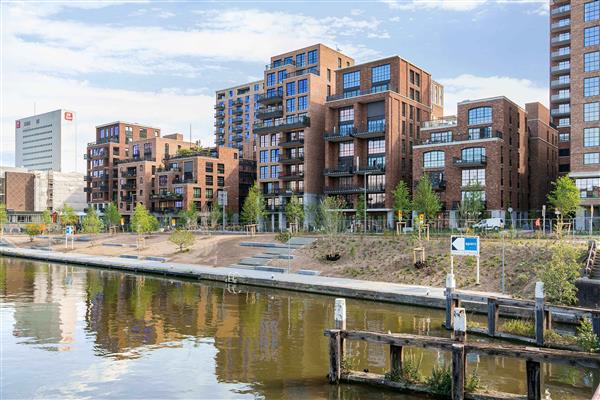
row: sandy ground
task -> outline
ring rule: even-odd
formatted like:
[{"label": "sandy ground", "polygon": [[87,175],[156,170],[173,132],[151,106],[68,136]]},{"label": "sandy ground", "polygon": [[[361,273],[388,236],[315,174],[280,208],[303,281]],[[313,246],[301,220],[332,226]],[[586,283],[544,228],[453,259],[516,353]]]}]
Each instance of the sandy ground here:
[{"label": "sandy ground", "polygon": [[[92,242],[74,242],[74,248],[66,250],[64,243],[52,245],[52,250],[63,252],[73,252],[93,255],[116,256],[127,254],[134,255],[164,257],[170,261],[219,267],[235,264],[242,258],[249,257],[264,251],[265,249],[240,246],[239,243],[243,241],[264,242],[274,242],[274,234],[257,235],[253,237],[242,234],[238,235],[213,235],[197,234],[195,244],[188,251],[180,253],[175,245],[168,241],[168,234],[155,234],[145,237],[145,247],[138,251],[135,247],[137,236],[132,234],[119,234],[111,235],[101,234],[94,237]],[[48,246],[48,239],[38,237],[31,243],[27,235],[4,235],[8,240],[19,247]],[[129,245],[124,247],[101,245],[105,243],[119,243]]]}]

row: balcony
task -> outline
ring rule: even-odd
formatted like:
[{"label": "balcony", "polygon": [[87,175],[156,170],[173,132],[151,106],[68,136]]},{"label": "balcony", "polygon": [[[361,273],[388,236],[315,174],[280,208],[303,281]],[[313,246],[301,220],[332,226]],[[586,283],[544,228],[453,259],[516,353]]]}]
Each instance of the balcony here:
[{"label": "balcony", "polygon": [[580,198],[583,199],[600,199],[600,188],[595,188],[591,190],[581,190],[580,193]]},{"label": "balcony", "polygon": [[244,140],[244,139],[243,135],[239,134],[238,134],[234,136],[233,139],[234,142],[240,142]]},{"label": "balcony", "polygon": [[237,99],[232,102],[232,106],[242,106],[243,104],[243,100],[240,98]]},{"label": "balcony", "polygon": [[83,180],[87,182],[91,182],[92,180],[92,176],[88,175],[85,175]]},{"label": "balcony", "polygon": [[482,155],[478,157],[477,157],[462,159],[464,158],[453,158],[453,163],[455,166],[463,168],[468,167],[474,167],[485,166],[487,163],[487,156]]},{"label": "balcony", "polygon": [[326,102],[330,102],[367,95],[381,93],[390,91],[397,92],[397,88],[389,86],[384,90],[379,87],[372,88],[364,90],[350,91],[340,94],[329,96],[327,96]]},{"label": "balcony", "polygon": [[283,116],[283,107],[281,106],[277,106],[275,107],[271,107],[261,108],[257,111],[256,118],[262,120],[275,118],[279,118]]},{"label": "balcony", "polygon": [[243,107],[237,107],[233,109],[232,112],[233,115],[239,115],[244,113],[244,111]]},{"label": "balcony", "polygon": [[302,146],[304,143],[304,139],[302,138],[298,138],[296,139],[292,139],[285,141],[280,142],[279,145],[280,147],[285,148],[293,147],[298,146]]},{"label": "balcony", "polygon": [[550,83],[550,87],[553,89],[568,88],[570,85],[570,77],[568,78],[564,78],[552,80]]},{"label": "balcony", "polygon": [[156,172],[158,173],[169,172],[179,172],[180,170],[181,169],[177,167],[173,167],[166,165],[168,166],[156,168]]},{"label": "balcony", "polygon": [[383,164],[375,164],[373,165],[365,165],[359,166],[355,169],[355,173],[361,175],[369,175],[384,174],[385,172],[385,165]]},{"label": "balcony", "polygon": [[233,127],[232,130],[235,133],[239,133],[243,132],[243,128],[244,129],[242,125],[237,125]]},{"label": "balcony", "polygon": [[180,208],[168,207],[158,207],[154,209],[153,208],[152,212],[162,214],[168,215],[169,214],[175,214],[180,212],[181,210]]},{"label": "balcony", "polygon": [[162,192],[164,193],[152,194],[150,196],[150,200],[180,200],[183,198],[183,194],[171,192]]},{"label": "balcony", "polygon": [[214,126],[216,127],[223,128],[225,126],[225,122],[222,120],[216,120]]},{"label": "balcony", "polygon": [[193,178],[174,178],[172,181],[173,184],[197,184],[197,180],[196,179],[192,177]]},{"label": "balcony", "polygon": [[570,4],[566,4],[559,7],[557,7],[551,10],[551,16],[554,17],[561,16],[569,14],[571,9]]},{"label": "balcony", "polygon": [[221,119],[225,118],[225,112],[223,111],[217,111],[215,114],[215,118]]},{"label": "balcony", "polygon": [[304,174],[303,171],[292,171],[288,172],[280,172],[278,176],[280,180],[288,181],[293,180],[300,180],[304,178]]},{"label": "balcony", "polygon": [[127,183],[120,185],[120,189],[125,190],[136,190],[136,183],[134,182],[132,183]]},{"label": "balcony", "polygon": [[421,130],[428,129],[439,129],[452,128],[457,126],[457,117],[447,117],[442,119],[426,121],[422,122],[421,126]]},{"label": "balcony", "polygon": [[223,104],[216,104],[214,107],[215,110],[220,111],[224,111],[225,109],[225,105]]},{"label": "balcony", "polygon": [[239,116],[238,117],[232,118],[232,123],[237,124],[243,123],[243,117]]},{"label": "balcony", "polygon": [[225,145],[225,141],[224,138],[221,138],[217,139],[215,143],[218,145],[222,146]]},{"label": "balcony", "polygon": [[353,166],[351,165],[338,165],[338,166],[331,168],[325,168],[323,173],[325,176],[334,177],[352,176],[353,174]]},{"label": "balcony", "polygon": [[283,61],[280,60],[276,62],[270,64],[266,64],[265,66],[265,70],[268,70],[281,67],[283,66],[290,65],[294,66],[295,65],[295,61],[292,59],[290,58]]},{"label": "balcony", "polygon": [[478,134],[460,133],[453,134],[451,138],[444,137],[444,138],[436,139],[424,138],[417,144],[422,145],[427,145],[443,143],[449,143],[467,141],[474,141],[486,139],[497,138],[502,138],[502,132],[498,131],[493,132],[485,133],[478,132]]},{"label": "balcony", "polygon": [[570,19],[568,17],[567,19],[563,19],[551,24],[551,32],[556,32],[569,29],[571,25],[570,23]]},{"label": "balcony", "polygon": [[346,128],[340,132],[339,127],[335,127],[333,131],[325,131],[324,134],[324,139],[327,141],[334,142],[338,142],[343,141],[352,140],[352,138],[350,134],[351,132],[354,128]]},{"label": "balcony", "polygon": [[320,77],[320,73],[317,67],[309,67],[311,68],[296,70],[298,71],[291,72],[287,74],[286,79],[296,77],[303,76],[308,74],[312,74]]},{"label": "balcony", "polygon": [[570,115],[570,107],[565,107],[561,108],[557,108],[551,109],[551,116],[555,117],[566,116]]},{"label": "balcony", "polygon": [[570,93],[566,94],[559,94],[551,95],[551,101],[557,103],[561,103],[568,102],[570,99]]},{"label": "balcony", "polygon": [[92,192],[92,188],[90,187],[85,187],[84,190],[85,193],[90,193]]},{"label": "balcony", "polygon": [[253,131],[257,134],[262,134],[280,132],[284,132],[290,130],[297,129],[301,129],[310,126],[310,118],[306,116],[300,117],[293,117],[281,118],[277,119],[271,124],[260,123],[254,124]]},{"label": "balcony", "polygon": [[135,170],[129,170],[121,173],[121,177],[126,178],[132,178],[137,176],[137,171]]},{"label": "balcony", "polygon": [[384,137],[385,135],[386,126],[385,121],[376,121],[376,122],[368,124],[364,127],[358,128],[353,132],[351,132],[351,136],[356,138],[367,139],[379,137]]},{"label": "balcony", "polygon": [[554,74],[569,72],[570,70],[570,63],[566,63],[568,64],[552,66],[551,69],[551,73]]},{"label": "balcony", "polygon": [[121,196],[120,199],[121,202],[130,203],[134,202],[134,200],[135,200],[133,196]]},{"label": "balcony", "polygon": [[441,179],[431,179],[431,185],[433,190],[437,191],[441,191],[445,190],[446,186],[445,180],[443,178]]},{"label": "balcony", "polygon": [[91,142],[87,143],[87,145],[88,147],[98,145],[110,143],[119,143],[119,138],[117,137],[110,137],[108,138],[104,138],[98,139],[94,142]]},{"label": "balcony", "polygon": [[281,92],[277,92],[275,93],[266,93],[259,95],[258,100],[258,102],[264,105],[269,105],[281,103],[283,99],[283,93]]},{"label": "balcony", "polygon": [[291,164],[302,163],[304,162],[304,158],[303,154],[298,156],[283,156],[279,158],[279,163],[282,164]]},{"label": "balcony", "polygon": [[569,58],[571,53],[570,51],[570,47],[566,47],[555,51],[551,52],[551,58],[553,61],[557,61]]},{"label": "balcony", "polygon": [[571,40],[569,34],[561,34],[561,35],[553,37],[551,40],[551,45],[554,46],[569,44]]},{"label": "balcony", "polygon": [[365,188],[357,185],[345,185],[329,186],[325,187],[324,192],[326,194],[343,194],[364,193],[366,188],[367,193],[385,193],[385,185],[381,184],[377,184],[375,185],[369,185]]}]

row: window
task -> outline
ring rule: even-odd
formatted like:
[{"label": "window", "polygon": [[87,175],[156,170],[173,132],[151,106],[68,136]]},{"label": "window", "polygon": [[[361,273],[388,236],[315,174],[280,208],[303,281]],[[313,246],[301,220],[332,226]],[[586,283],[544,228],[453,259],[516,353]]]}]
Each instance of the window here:
[{"label": "window", "polygon": [[270,154],[272,163],[273,162],[278,162],[279,160],[279,149],[272,149]]},{"label": "window", "polygon": [[201,196],[201,188],[195,187],[193,189],[193,197],[196,198],[200,198]]},{"label": "window", "polygon": [[269,167],[267,166],[261,166],[259,170],[260,171],[259,176],[260,179],[268,179],[269,177]]},{"label": "window", "polygon": [[213,189],[211,188],[207,188],[205,191],[205,195],[206,199],[212,199],[213,197]]},{"label": "window", "polygon": [[299,97],[298,98],[298,111],[305,110],[308,108],[308,100],[307,102],[308,97],[306,96],[301,96]]},{"label": "window", "polygon": [[468,124],[471,125],[488,123],[492,123],[492,107],[478,107],[468,111]]},{"label": "window", "polygon": [[213,163],[211,162],[207,162],[205,167],[205,171],[209,173],[212,173],[213,171]]},{"label": "window", "polygon": [[469,162],[479,162],[485,159],[486,152],[484,147],[474,147],[472,148],[466,148],[461,151],[461,160]]},{"label": "window", "polygon": [[220,163],[218,163],[217,166],[217,173],[222,174],[226,173],[225,172],[225,168],[224,164]]},{"label": "window", "polygon": [[600,153],[596,152],[594,153],[584,153],[584,157],[583,161],[584,165],[595,164],[599,164],[600,162]]},{"label": "window", "polygon": [[462,171],[462,186],[464,187],[478,184],[485,187],[485,169],[467,169]]},{"label": "window", "polygon": [[390,80],[390,64],[386,64],[384,65],[377,66],[372,68],[372,83],[384,82]]},{"label": "window", "polygon": [[360,71],[353,71],[355,72],[351,72],[343,74],[343,87],[344,89],[351,88],[356,88],[360,86]]},{"label": "window", "polygon": [[441,143],[452,142],[452,134],[451,130],[446,132],[436,132],[431,134],[430,137],[429,142],[432,143]]},{"label": "window", "polygon": [[270,169],[271,173],[271,177],[276,178],[279,176],[280,169],[278,165],[272,165]]},{"label": "window", "polygon": [[372,154],[385,153],[385,139],[372,139],[368,141],[368,154]]},{"label": "window", "polygon": [[352,142],[340,142],[339,147],[339,157],[352,157],[354,154],[354,143]]},{"label": "window", "polygon": [[260,154],[260,159],[259,157],[260,163],[265,163],[269,162],[269,158],[268,156],[269,154],[267,150],[261,150],[259,154]]},{"label": "window", "polygon": [[222,176],[218,176],[217,179],[217,184],[219,187],[223,187],[224,185],[224,177]]},{"label": "window", "polygon": [[317,50],[312,50],[308,52],[308,65],[317,63],[318,58],[317,55]]},{"label": "window", "polygon": [[592,46],[600,44],[600,26],[592,26],[594,27],[589,27],[584,29],[584,45],[585,47],[590,46]]},{"label": "window", "polygon": [[588,97],[591,96],[595,96],[600,95],[600,78],[598,77],[591,77],[589,78],[584,78],[584,96]]},{"label": "window", "polygon": [[600,17],[600,1],[597,0],[585,3],[584,8],[584,20],[585,22],[599,19]]},{"label": "window", "polygon": [[595,127],[597,128],[586,128],[584,129],[583,138],[583,143],[584,147],[587,147],[600,146],[600,128]]},{"label": "window", "polygon": [[585,53],[584,56],[584,72],[596,71],[600,69],[600,52],[591,52],[589,53]]},{"label": "window", "polygon": [[491,138],[492,136],[492,128],[488,126],[489,127],[475,128],[469,128],[468,131],[468,139],[471,140],[476,140],[486,138]]},{"label": "window", "polygon": [[580,196],[583,198],[594,196],[598,196],[598,191],[600,187],[600,178],[581,178],[576,180],[576,185],[580,192]]},{"label": "window", "polygon": [[600,103],[598,102],[594,102],[592,103],[585,103],[584,106],[584,122],[587,122],[596,121],[600,120]]},{"label": "window", "polygon": [[296,83],[294,82],[289,82],[287,83],[286,84],[286,92],[287,96],[290,96],[295,95],[295,87]]},{"label": "window", "polygon": [[182,187],[175,187],[174,190],[175,193],[178,194],[183,194],[184,190],[184,188]]},{"label": "window", "polygon": [[281,83],[287,76],[287,71],[285,70],[280,70],[282,71],[278,71],[277,76],[277,83]]},{"label": "window", "polygon": [[275,73],[271,73],[267,74],[267,86],[271,86],[275,85]]},{"label": "window", "polygon": [[296,67],[302,67],[305,65],[306,61],[305,54],[303,53],[296,55]]},{"label": "window", "polygon": [[445,155],[444,151],[430,151],[423,154],[423,168],[441,168],[445,166]]},{"label": "window", "polygon": [[341,108],[340,107],[339,114],[339,122],[341,123],[346,122],[350,122],[348,121],[354,122],[354,110],[352,106],[349,107]]},{"label": "window", "polygon": [[213,176],[211,175],[206,175],[205,178],[205,184],[208,185],[212,186],[213,184]]},{"label": "window", "polygon": [[564,149],[559,149],[559,157],[568,157],[570,154],[570,149],[568,148]]},{"label": "window", "polygon": [[291,112],[295,112],[295,99],[293,98],[291,99],[287,99],[286,102],[286,112],[290,113]]},{"label": "window", "polygon": [[307,79],[303,79],[298,81],[298,94],[308,93],[308,83]]},{"label": "window", "polygon": [[570,141],[570,133],[560,133],[559,136],[559,141],[562,142],[566,142]]}]

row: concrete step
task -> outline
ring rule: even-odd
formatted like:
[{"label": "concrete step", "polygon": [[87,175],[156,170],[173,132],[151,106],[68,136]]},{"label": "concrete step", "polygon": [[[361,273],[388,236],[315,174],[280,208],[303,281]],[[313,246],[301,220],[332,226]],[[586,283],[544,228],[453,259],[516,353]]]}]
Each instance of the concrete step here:
[{"label": "concrete step", "polygon": [[243,269],[248,270],[254,270],[255,268],[254,266],[235,264],[231,264],[233,265],[229,265],[225,267],[228,268]]},{"label": "concrete step", "polygon": [[283,245],[282,244],[267,242],[240,242],[240,246],[249,247],[261,247],[272,248],[283,247]]},{"label": "concrete step", "polygon": [[292,237],[287,243],[293,246],[295,245],[302,246],[304,246],[310,244],[316,240],[316,238],[308,237]]},{"label": "concrete step", "polygon": [[282,273],[286,272],[286,269],[284,268],[279,267],[263,266],[256,266],[254,269],[258,271],[265,271],[269,272]]},{"label": "concrete step", "polygon": [[259,253],[261,254],[257,254],[253,255],[253,258],[259,258],[268,259],[272,259],[277,257],[277,255],[273,254],[263,253]]},{"label": "concrete step", "polygon": [[245,258],[239,261],[238,264],[245,265],[256,266],[260,266],[265,264],[265,259],[257,258],[249,257],[251,258]]},{"label": "concrete step", "polygon": [[313,270],[309,270],[304,269],[297,271],[297,274],[304,275],[316,276],[320,275],[320,271]]}]

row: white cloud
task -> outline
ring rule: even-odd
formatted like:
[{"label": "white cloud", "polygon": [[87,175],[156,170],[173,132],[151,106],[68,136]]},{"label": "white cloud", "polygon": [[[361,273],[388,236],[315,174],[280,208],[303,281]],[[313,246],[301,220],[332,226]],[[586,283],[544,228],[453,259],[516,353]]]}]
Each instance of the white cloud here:
[{"label": "white cloud", "polygon": [[456,107],[457,103],[465,100],[473,100],[491,97],[501,96],[505,96],[519,105],[523,107],[527,102],[540,102],[548,106],[548,87],[540,86],[529,80],[509,77],[495,76],[485,77],[465,74],[452,78],[441,79],[437,80],[444,85],[445,99],[444,111],[446,115],[452,115],[456,113]]},{"label": "white cloud", "polygon": [[388,5],[391,9],[400,10],[438,9],[453,11],[470,11],[485,4],[488,0],[382,0],[382,2]]},{"label": "white cloud", "polygon": [[[95,126],[117,120],[142,123],[161,128],[163,134],[178,132],[188,138],[189,124],[192,123],[192,136],[194,140],[200,139],[204,145],[212,145],[214,141],[213,130],[213,112],[214,99],[212,95],[205,95],[192,91],[180,92],[176,89],[166,89],[158,92],[111,89],[94,86],[85,81],[61,78],[35,73],[12,74],[11,79],[5,79],[2,91],[5,100],[3,104],[0,134],[0,166],[14,163],[14,120],[32,113],[35,100],[38,112],[50,111],[61,107],[75,110],[77,114],[78,154],[84,154],[86,144],[95,139]],[[83,159],[79,159],[77,164],[80,171],[84,170]]]}]

